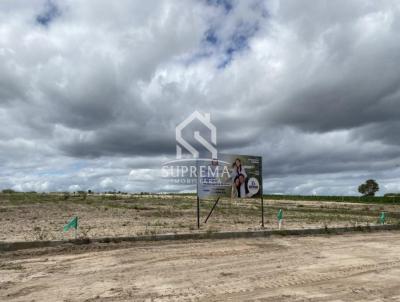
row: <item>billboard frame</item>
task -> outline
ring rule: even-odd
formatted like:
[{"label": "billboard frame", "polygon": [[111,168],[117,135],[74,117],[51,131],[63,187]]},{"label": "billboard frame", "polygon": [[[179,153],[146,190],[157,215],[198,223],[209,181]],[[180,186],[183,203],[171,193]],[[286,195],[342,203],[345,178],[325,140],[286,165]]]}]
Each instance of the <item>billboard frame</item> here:
[{"label": "billboard frame", "polygon": [[[265,228],[264,212],[264,208],[263,189],[262,160],[262,156],[256,156],[260,158],[260,165],[259,163],[260,169],[260,193],[261,213],[261,228]],[[197,180],[196,192],[197,206],[197,229],[200,229],[200,206],[199,185],[199,160],[196,160]],[[219,201],[221,196],[217,196],[217,198],[211,210],[203,223],[207,223],[208,220],[212,214],[217,205]]]}]

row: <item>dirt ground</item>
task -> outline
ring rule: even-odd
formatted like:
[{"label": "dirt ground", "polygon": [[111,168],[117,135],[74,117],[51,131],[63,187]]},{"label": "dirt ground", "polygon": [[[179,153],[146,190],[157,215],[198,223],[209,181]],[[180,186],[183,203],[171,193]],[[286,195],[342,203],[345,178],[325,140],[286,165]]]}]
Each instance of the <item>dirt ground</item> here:
[{"label": "dirt ground", "polygon": [[93,245],[56,249],[30,250],[0,254],[0,301],[223,301],[400,301],[400,232],[358,233],[336,236],[294,237],[280,237],[230,240],[139,243],[100,246]]},{"label": "dirt ground", "polygon": [[[75,232],[62,233],[62,228],[71,217],[78,216],[80,225],[78,236],[85,238],[144,235],[166,233],[179,233],[198,232],[196,225],[196,196],[144,196],[122,195],[102,196],[98,195],[84,196],[69,196],[66,200],[62,195],[48,194],[20,194],[0,194],[0,241],[43,240],[56,240],[72,238]],[[381,211],[386,211],[388,223],[400,223],[400,205],[307,201],[265,200],[265,229],[277,229],[276,215],[279,208],[284,210],[284,227],[292,229],[299,228],[332,227],[339,226],[372,225],[377,223]],[[208,222],[204,225],[204,221],[212,206],[214,201],[201,201],[201,232],[209,231],[255,230],[260,228],[261,217],[259,200],[245,200],[233,201],[222,198]]]}]

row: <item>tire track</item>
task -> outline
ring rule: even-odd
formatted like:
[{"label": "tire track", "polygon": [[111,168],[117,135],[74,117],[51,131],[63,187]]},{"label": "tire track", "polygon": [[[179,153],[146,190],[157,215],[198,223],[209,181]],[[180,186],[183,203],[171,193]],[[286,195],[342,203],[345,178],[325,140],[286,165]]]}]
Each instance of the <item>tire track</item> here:
[{"label": "tire track", "polygon": [[235,278],[237,280],[217,282],[217,284],[201,285],[197,288],[183,288],[172,290],[162,294],[153,292],[149,295],[154,297],[154,301],[198,301],[204,298],[212,300],[223,297],[226,299],[241,298],[245,299],[250,293],[264,292],[268,290],[273,290],[291,287],[306,286],[318,283],[331,281],[337,279],[341,279],[372,272],[386,271],[391,269],[400,267],[400,260],[393,260],[395,261],[382,262],[374,264],[351,265],[329,273],[309,273],[299,272],[295,274],[286,276],[270,281],[256,281],[265,279],[265,275],[259,274],[253,277],[247,288],[243,288],[245,281],[239,277]]}]

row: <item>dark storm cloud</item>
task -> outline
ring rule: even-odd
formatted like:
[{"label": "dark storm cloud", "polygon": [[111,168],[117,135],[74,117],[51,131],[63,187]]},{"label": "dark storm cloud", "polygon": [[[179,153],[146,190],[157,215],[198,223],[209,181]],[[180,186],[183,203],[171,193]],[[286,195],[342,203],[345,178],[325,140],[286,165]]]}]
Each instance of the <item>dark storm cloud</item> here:
[{"label": "dark storm cloud", "polygon": [[[16,59],[12,50],[10,49],[1,49],[0,52],[0,107],[10,105],[10,103],[14,101],[18,101],[24,99],[26,91],[28,87],[24,82],[24,78],[22,74],[17,72],[16,67],[18,67],[18,63],[15,61]],[[7,56],[14,57],[10,60],[6,60]]]},{"label": "dark storm cloud", "polygon": [[[146,130],[146,127],[137,126],[139,127],[132,127],[127,129],[126,127],[112,127],[101,131],[97,131],[95,135],[87,140],[73,140],[68,143],[61,143],[60,148],[68,155],[79,157],[119,156],[123,155],[128,156],[138,156],[145,155],[150,156],[167,154],[172,155],[175,151],[175,136],[162,131],[166,129],[160,129],[156,134]],[[175,134],[172,128],[171,133]]]},{"label": "dark storm cloud", "polygon": [[282,93],[278,102],[273,105],[270,111],[273,123],[288,124],[307,131],[325,132],[340,129],[349,129],[377,122],[389,122],[397,119],[399,112],[400,72],[395,66],[400,59],[399,51],[400,43],[396,37],[399,29],[399,8],[387,2],[379,3],[368,1],[341,1],[339,6],[337,2],[321,1],[314,3],[308,2],[304,8],[299,2],[289,1],[279,7],[281,21],[287,21],[299,41],[297,51],[301,53],[293,63],[293,68],[288,67],[288,72],[292,72],[292,79],[288,76],[289,82],[283,83],[289,90]]},{"label": "dark storm cloud", "polygon": [[0,187],[12,187],[22,190],[74,190],[92,188],[97,190],[168,191],[177,189],[157,181],[157,170],[163,162],[174,158],[176,150],[175,127],[195,110],[211,114],[211,121],[217,128],[217,147],[221,153],[259,154],[264,157],[264,176],[268,192],[289,192],[299,194],[355,194],[357,183],[367,177],[380,179],[383,190],[400,190],[398,171],[399,155],[400,73],[397,67],[400,57],[400,8],[396,1],[190,1],[118,1],[53,1],[35,0],[28,3],[24,1],[4,1],[0,3],[0,162]]},{"label": "dark storm cloud", "polygon": [[358,129],[354,133],[354,137],[361,140],[366,141],[380,141],[386,145],[391,145],[399,148],[400,142],[400,121],[396,120],[397,121],[393,121],[387,120],[389,121],[378,123],[372,123]]},{"label": "dark storm cloud", "polygon": [[392,65],[400,60],[398,49],[390,51],[382,49],[379,58],[376,54],[364,55],[360,52],[355,57],[349,58],[341,64],[331,63],[321,70],[317,70],[310,75],[305,85],[289,96],[285,97],[272,112],[272,122],[293,125],[308,131],[318,131],[325,132],[330,130],[354,128],[371,123],[388,122],[398,119],[400,111],[399,103],[400,99],[400,72]]}]

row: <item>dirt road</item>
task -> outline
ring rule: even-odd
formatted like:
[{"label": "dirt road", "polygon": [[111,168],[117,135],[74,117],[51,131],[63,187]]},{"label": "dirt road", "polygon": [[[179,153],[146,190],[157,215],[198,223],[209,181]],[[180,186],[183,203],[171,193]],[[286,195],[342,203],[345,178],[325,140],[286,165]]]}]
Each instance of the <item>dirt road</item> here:
[{"label": "dirt road", "polygon": [[140,243],[103,247],[82,247],[61,250],[27,251],[10,254],[0,254],[0,301],[276,301],[400,301],[400,231],[368,234],[353,234],[340,236],[294,237],[283,237],[233,240],[153,243]]}]

